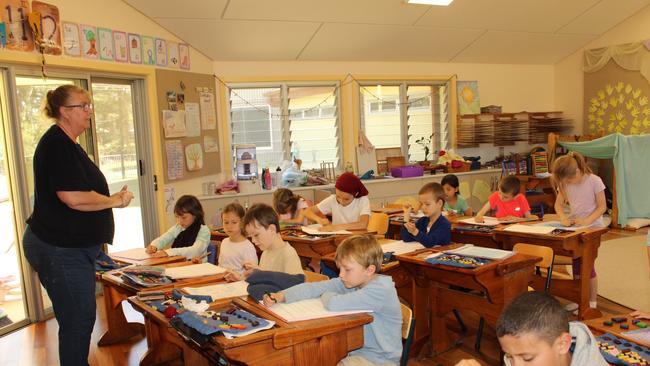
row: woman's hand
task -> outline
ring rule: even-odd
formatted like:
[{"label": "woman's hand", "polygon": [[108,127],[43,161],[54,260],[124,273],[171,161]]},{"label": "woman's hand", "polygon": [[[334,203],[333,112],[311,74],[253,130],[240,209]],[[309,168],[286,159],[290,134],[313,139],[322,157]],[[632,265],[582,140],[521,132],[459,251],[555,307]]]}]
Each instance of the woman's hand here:
[{"label": "woman's hand", "polygon": [[123,208],[129,205],[134,196],[132,192],[128,191],[128,186],[124,185],[120,191],[110,196],[114,201],[115,199],[115,207],[118,208]]},{"label": "woman's hand", "polygon": [[145,252],[149,254],[152,254],[158,251],[158,249],[155,245],[151,244],[150,245],[146,247]]}]

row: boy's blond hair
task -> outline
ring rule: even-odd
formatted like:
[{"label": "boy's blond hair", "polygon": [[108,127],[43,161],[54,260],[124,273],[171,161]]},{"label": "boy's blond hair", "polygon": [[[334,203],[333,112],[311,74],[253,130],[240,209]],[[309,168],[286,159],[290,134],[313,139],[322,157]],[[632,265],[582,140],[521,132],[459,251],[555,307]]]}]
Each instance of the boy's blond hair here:
[{"label": "boy's blond hair", "polygon": [[338,266],[341,260],[342,260],[351,258],[365,268],[369,267],[371,265],[375,265],[375,274],[380,272],[383,259],[383,252],[381,247],[373,236],[367,235],[355,235],[346,239],[338,246],[335,257],[335,260]]}]

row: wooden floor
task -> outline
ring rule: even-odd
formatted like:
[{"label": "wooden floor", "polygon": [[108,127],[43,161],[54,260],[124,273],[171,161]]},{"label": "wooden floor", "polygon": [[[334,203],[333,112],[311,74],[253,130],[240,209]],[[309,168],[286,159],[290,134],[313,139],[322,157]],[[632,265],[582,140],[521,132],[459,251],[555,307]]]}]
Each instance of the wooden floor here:
[{"label": "wooden floor", "polygon": [[[29,366],[34,365],[43,366],[58,365],[57,338],[58,326],[53,318],[44,322],[34,324],[0,338],[0,366]],[[457,340],[457,346],[435,357],[411,355],[409,365],[437,365],[452,366],[462,358],[476,358],[484,365],[499,365],[499,347],[495,335],[494,330],[489,327],[485,327],[480,355],[474,351],[475,334],[478,323],[478,318],[474,313],[462,312],[462,317],[469,329],[466,334],[460,334],[460,329],[454,317],[450,316],[447,321],[448,328],[452,331],[452,338]],[[117,365],[138,365],[140,357],[146,351],[146,340],[142,337],[136,337],[127,343],[105,347],[97,347],[96,343],[105,330],[105,320],[103,300],[101,296],[97,298],[97,320],[92,336],[90,354],[90,364],[94,366]],[[605,315],[630,312],[632,310],[603,298],[599,298],[598,307]],[[610,231],[603,240],[614,239],[621,236],[638,235],[644,235],[645,231],[630,232],[622,231]],[[125,312],[130,320],[143,318],[126,304]]]}]

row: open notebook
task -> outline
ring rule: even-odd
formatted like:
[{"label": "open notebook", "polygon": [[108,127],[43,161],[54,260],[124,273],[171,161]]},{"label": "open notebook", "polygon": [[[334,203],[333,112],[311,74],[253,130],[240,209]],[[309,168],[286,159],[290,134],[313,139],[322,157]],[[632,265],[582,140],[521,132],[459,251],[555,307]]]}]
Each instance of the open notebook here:
[{"label": "open notebook", "polygon": [[200,295],[211,296],[214,302],[215,300],[234,297],[239,297],[248,295],[247,291],[248,283],[244,281],[238,281],[236,282],[219,284],[207,286],[195,287],[186,287],[182,289],[190,295]]},{"label": "open notebook", "polygon": [[475,246],[471,244],[466,244],[459,248],[452,250],[445,251],[447,253],[451,253],[461,255],[477,257],[491,259],[504,259],[512,256],[515,252],[505,250],[490,248]]},{"label": "open notebook", "polygon": [[146,253],[145,248],[136,248],[132,249],[113,253],[110,254],[110,256],[118,259],[121,258],[132,260],[143,260],[147,259],[152,258],[152,254]]},{"label": "open notebook", "polygon": [[474,217],[458,220],[459,222],[473,225],[484,226],[496,226],[502,223],[503,222],[498,221],[498,219],[494,217],[484,216],[484,222],[480,223],[476,222]]},{"label": "open notebook", "polygon": [[191,278],[215,275],[223,273],[227,270],[226,269],[215,265],[210,263],[202,263],[200,264],[195,264],[191,265],[167,268],[165,270],[165,275],[173,279],[178,279]]},{"label": "open notebook", "polygon": [[418,242],[412,242],[396,241],[392,241],[381,245],[383,253],[392,252],[396,255],[399,255],[409,253],[421,249],[426,248]]},{"label": "open notebook", "polygon": [[270,312],[281,318],[287,322],[291,322],[330,317],[349,314],[373,312],[369,310],[337,311],[332,311],[326,310],[319,297],[313,299],[308,299],[290,303],[281,303],[275,304],[268,308]]},{"label": "open notebook", "polygon": [[548,226],[528,225],[515,224],[507,227],[502,230],[506,231],[523,233],[538,234],[548,234],[555,230],[555,227]]},{"label": "open notebook", "polygon": [[551,227],[564,230],[571,231],[575,231],[579,230],[586,229],[589,227],[587,226],[564,226],[558,221],[546,221],[548,222],[544,222],[534,225],[536,226],[540,226]]},{"label": "open notebook", "polygon": [[345,234],[352,234],[352,232],[346,230],[330,231],[319,231],[319,229],[323,226],[320,224],[314,224],[307,226],[303,226],[301,227],[302,231],[308,234],[313,235],[318,235]]}]

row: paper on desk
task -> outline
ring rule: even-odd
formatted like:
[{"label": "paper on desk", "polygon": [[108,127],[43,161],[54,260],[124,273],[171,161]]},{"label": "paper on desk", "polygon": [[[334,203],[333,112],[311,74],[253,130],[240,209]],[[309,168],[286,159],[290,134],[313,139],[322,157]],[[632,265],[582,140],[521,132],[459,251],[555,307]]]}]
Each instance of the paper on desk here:
[{"label": "paper on desk", "polygon": [[589,226],[564,226],[558,221],[547,221],[549,222],[544,222],[534,225],[537,226],[546,226],[564,230],[572,231],[576,231],[589,228],[587,227]]},{"label": "paper on desk", "polygon": [[152,254],[146,253],[145,248],[137,248],[113,253],[110,254],[111,257],[123,258],[125,259],[136,260],[143,260],[152,258]]},{"label": "paper on desk", "polygon": [[215,265],[210,263],[203,263],[199,264],[196,264],[184,266],[165,268],[165,275],[173,279],[179,279],[201,277],[214,275],[224,273],[227,269]]},{"label": "paper on desk", "polygon": [[214,302],[215,300],[234,297],[239,297],[248,295],[247,290],[248,283],[245,281],[238,281],[236,282],[219,284],[215,285],[196,287],[186,287],[182,289],[190,295],[196,295],[211,296]]},{"label": "paper on desk", "polygon": [[275,322],[271,320],[265,319],[268,323],[266,326],[260,327],[255,327],[250,330],[236,333],[223,332],[224,337],[227,339],[233,339],[238,337],[242,337],[264,330],[273,328],[275,324]]},{"label": "paper on desk", "polygon": [[549,226],[527,225],[518,224],[514,224],[507,227],[503,230],[506,231],[523,233],[540,234],[548,234],[557,228]]},{"label": "paper on desk", "polygon": [[290,303],[277,303],[268,308],[269,311],[288,322],[292,322],[336,316],[350,314],[373,312],[369,310],[333,311],[326,310],[319,297],[312,299],[308,299]]},{"label": "paper on desk", "polygon": [[498,249],[481,247],[470,244],[466,244],[459,248],[452,250],[446,251],[446,253],[450,253],[469,256],[491,259],[503,259],[511,256],[515,253],[511,251]]},{"label": "paper on desk", "polygon": [[479,223],[475,221],[475,217],[468,218],[459,220],[459,222],[475,225],[482,226],[496,226],[502,223],[497,219],[498,218],[488,216],[484,216],[484,221],[483,223]]},{"label": "paper on desk", "polygon": [[318,224],[314,224],[307,226],[303,226],[301,227],[302,231],[308,234],[313,235],[320,235],[341,234],[339,235],[348,234],[352,234],[352,232],[346,230],[330,231],[319,231],[319,229],[324,225]]},{"label": "paper on desk", "polygon": [[384,253],[388,252],[392,252],[396,255],[406,254],[417,250],[426,248],[418,242],[411,242],[397,241],[393,241],[381,245],[382,249]]}]

